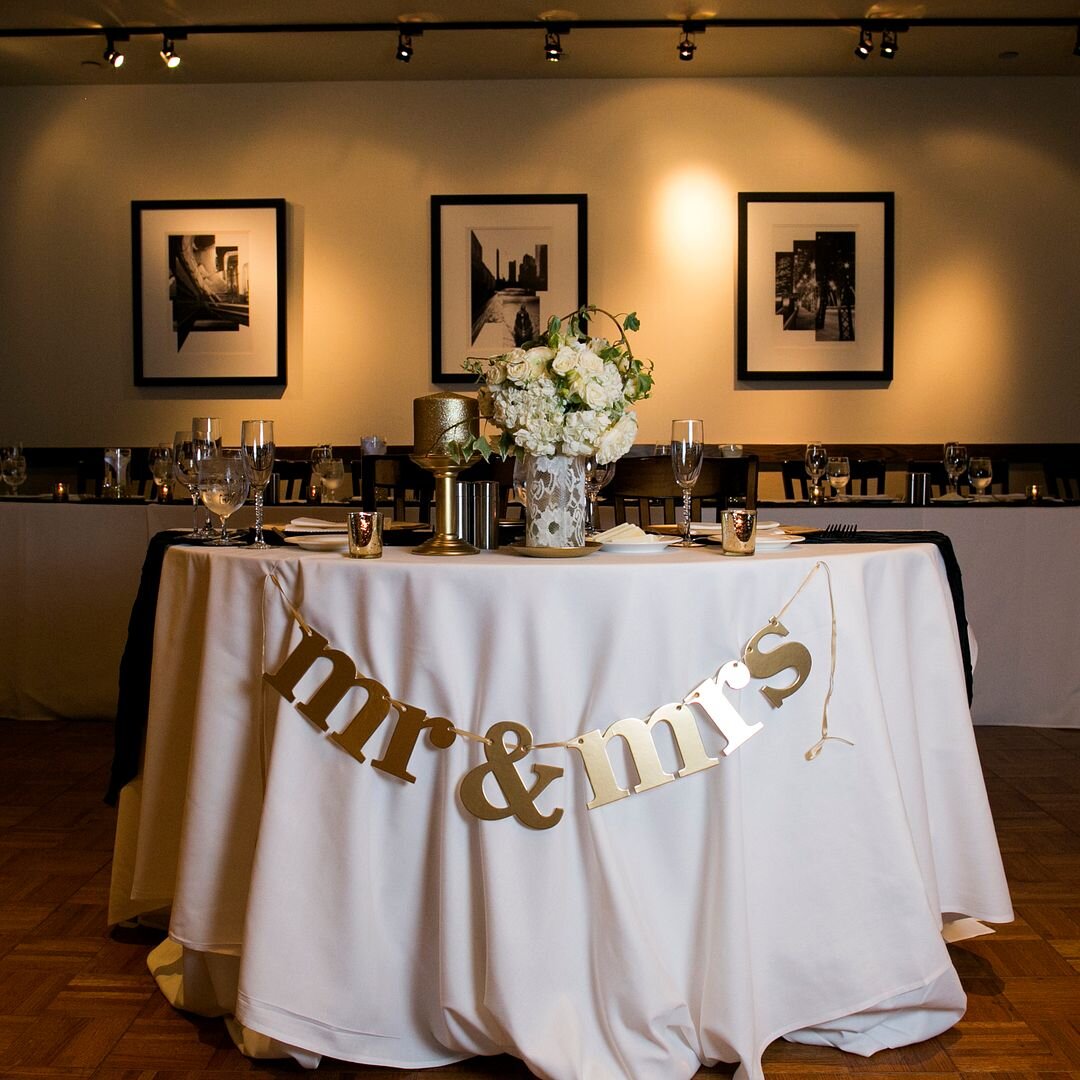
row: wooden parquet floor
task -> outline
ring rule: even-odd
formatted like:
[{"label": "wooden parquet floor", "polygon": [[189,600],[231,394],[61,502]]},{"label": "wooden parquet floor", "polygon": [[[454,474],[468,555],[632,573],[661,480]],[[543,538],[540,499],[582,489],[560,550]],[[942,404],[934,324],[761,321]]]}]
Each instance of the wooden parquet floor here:
[{"label": "wooden parquet floor", "polygon": [[[178,1013],[158,994],[144,962],[156,939],[144,931],[107,933],[106,912],[114,813],[101,802],[111,753],[111,726],[101,722],[0,723],[0,1080],[231,1080],[304,1076],[296,1065],[249,1062],[232,1046],[222,1022]],[[865,1059],[834,1051],[778,1042],[765,1055],[767,1077],[829,1078],[863,1074],[882,1080],[1080,1080],[1080,731],[978,728],[977,735],[1017,918],[995,934],[951,947],[969,998],[968,1014],[955,1028],[925,1043]],[[531,1076],[518,1061],[499,1056],[419,1073],[325,1061],[312,1080],[485,1080]],[[731,1076],[732,1066],[700,1070],[698,1077]]]}]

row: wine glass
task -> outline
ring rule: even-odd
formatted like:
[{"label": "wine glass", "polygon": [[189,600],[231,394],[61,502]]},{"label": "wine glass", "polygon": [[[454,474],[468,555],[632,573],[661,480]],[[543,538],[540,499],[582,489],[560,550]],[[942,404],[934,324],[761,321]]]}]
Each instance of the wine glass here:
[{"label": "wine glass", "polygon": [[691,493],[701,471],[704,451],[703,420],[681,419],[672,422],[671,452],[673,471],[676,482],[682,490],[683,506],[682,539],[678,546],[692,546],[691,529]]},{"label": "wine glass", "polygon": [[312,483],[317,486],[321,486],[322,476],[327,462],[335,456],[331,444],[318,444],[311,449],[310,457],[312,468]]},{"label": "wine glass", "polygon": [[9,488],[11,496],[17,495],[18,488],[27,478],[26,458],[22,453],[18,452],[7,453],[0,462],[0,477]]},{"label": "wine glass", "polygon": [[213,443],[206,439],[196,439],[191,428],[175,432],[173,447],[173,473],[178,482],[187,488],[192,499],[193,515],[193,528],[188,537],[192,539],[205,539],[209,534],[209,529],[200,526],[198,518],[199,497],[198,478],[198,466],[201,459],[210,456],[213,450]]},{"label": "wine glass", "polygon": [[345,481],[344,463],[342,459],[332,457],[320,463],[319,472],[325,494],[325,501],[334,503],[338,501],[337,494]]},{"label": "wine glass", "polygon": [[173,447],[169,444],[160,443],[148,449],[148,464],[157,494],[158,501],[162,501],[165,486],[172,473],[173,455]]},{"label": "wine glass", "polygon": [[989,457],[972,456],[968,465],[968,474],[969,480],[977,495],[982,497],[991,484],[993,475],[991,461]]},{"label": "wine glass", "polygon": [[208,511],[220,520],[220,534],[209,542],[217,547],[237,542],[230,539],[226,525],[228,517],[243,506],[249,491],[248,470],[243,452],[237,448],[227,448],[199,460],[198,468],[198,488],[201,499]]},{"label": "wine glass", "polygon": [[215,453],[221,448],[222,433],[220,419],[215,417],[194,417],[192,421],[192,434],[199,439],[208,440],[213,443]]},{"label": "wine glass", "polygon": [[967,446],[954,442],[945,443],[943,463],[953,486],[954,494],[959,497],[959,487],[960,479],[968,468],[968,455]]},{"label": "wine glass", "polygon": [[828,458],[826,471],[829,482],[835,492],[835,498],[839,501],[843,501],[845,489],[850,480],[850,466],[849,459],[845,456],[834,456]]},{"label": "wine glass", "polygon": [[591,456],[585,462],[585,490],[589,505],[589,514],[585,530],[586,537],[595,537],[599,531],[597,503],[600,491],[613,478],[615,471],[615,462],[600,464],[595,456]]},{"label": "wine glass", "polygon": [[263,508],[264,490],[272,475],[275,455],[274,427],[272,420],[243,420],[242,425],[241,442],[243,455],[247,464],[250,483],[255,492],[255,536],[250,546],[257,549],[265,549],[271,546],[263,538]]},{"label": "wine glass", "polygon": [[820,496],[821,482],[825,474],[829,458],[827,450],[823,444],[816,442],[807,443],[804,459],[806,472],[811,483],[809,495],[812,499]]}]

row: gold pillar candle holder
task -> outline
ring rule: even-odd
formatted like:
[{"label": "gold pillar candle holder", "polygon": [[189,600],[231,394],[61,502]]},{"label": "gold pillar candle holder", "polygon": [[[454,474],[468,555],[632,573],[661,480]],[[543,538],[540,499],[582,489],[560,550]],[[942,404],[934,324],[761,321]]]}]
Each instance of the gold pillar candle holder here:
[{"label": "gold pillar candle holder", "polygon": [[479,405],[476,398],[450,392],[441,392],[414,399],[413,411],[414,427],[414,451],[410,459],[435,475],[436,495],[434,535],[412,551],[422,555],[477,555],[480,549],[461,538],[454,487],[458,475],[477,460],[478,455],[472,453],[467,460],[457,461],[452,455],[455,444],[459,446],[473,439],[479,432]]}]

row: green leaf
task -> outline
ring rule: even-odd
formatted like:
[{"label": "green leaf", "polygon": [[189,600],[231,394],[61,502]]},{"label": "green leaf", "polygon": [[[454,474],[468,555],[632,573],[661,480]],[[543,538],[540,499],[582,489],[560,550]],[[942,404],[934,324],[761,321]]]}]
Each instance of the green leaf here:
[{"label": "green leaf", "polygon": [[636,314],[636,312],[630,312],[625,318],[622,325],[624,330],[631,331],[637,331],[640,327],[640,323]]}]

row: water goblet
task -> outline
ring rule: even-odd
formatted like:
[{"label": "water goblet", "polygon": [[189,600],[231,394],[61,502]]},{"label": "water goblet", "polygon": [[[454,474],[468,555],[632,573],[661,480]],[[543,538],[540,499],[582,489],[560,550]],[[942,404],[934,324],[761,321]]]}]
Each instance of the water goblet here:
[{"label": "water goblet", "polygon": [[201,459],[210,456],[213,452],[213,443],[207,439],[196,439],[192,429],[177,431],[174,436],[173,449],[173,473],[177,481],[187,488],[192,499],[193,517],[193,527],[188,539],[206,539],[209,534],[209,528],[200,525],[198,511],[200,500],[198,482],[198,466]]},{"label": "water goblet", "polygon": [[324,501],[335,504],[338,500],[337,493],[345,482],[345,473],[343,460],[339,458],[329,458],[321,463],[319,472],[324,493]]},{"label": "water goblet", "polygon": [[272,475],[275,456],[274,426],[272,420],[244,420],[242,424],[241,447],[247,465],[250,483],[255,493],[255,536],[250,546],[257,549],[269,548],[263,537],[263,510],[264,490]]},{"label": "water goblet", "polygon": [[844,491],[850,480],[850,466],[849,459],[845,456],[828,457],[826,472],[829,482],[834,489],[836,501],[844,501]]},{"label": "water goblet", "polygon": [[221,448],[222,433],[220,419],[215,417],[194,417],[192,421],[192,433],[196,438],[213,442],[215,452]]},{"label": "water goblet", "polygon": [[968,468],[968,452],[967,447],[956,442],[945,443],[944,449],[943,462],[947,473],[952,483],[954,494],[959,497],[959,488],[960,480]]},{"label": "water goblet", "polygon": [[322,476],[327,463],[335,456],[331,444],[318,444],[312,448],[310,455],[312,470],[311,476],[312,484],[321,488]]},{"label": "water goblet", "polygon": [[983,496],[991,484],[993,475],[991,459],[987,457],[974,456],[969,459],[968,470],[969,481],[977,496]]},{"label": "water goblet", "polygon": [[585,537],[595,537],[599,530],[597,503],[600,491],[613,478],[615,471],[615,463],[611,462],[600,464],[595,456],[591,456],[585,462],[585,491],[589,506],[589,513],[585,530]]},{"label": "water goblet", "polygon": [[198,465],[198,486],[203,505],[220,521],[220,533],[208,543],[220,547],[238,542],[229,537],[226,524],[228,517],[243,506],[249,491],[248,469],[241,449],[228,448],[201,459]]},{"label": "water goblet", "polygon": [[148,449],[148,465],[153,479],[158,501],[163,501],[163,490],[172,473],[173,448],[170,444],[160,443]]},{"label": "water goblet", "polygon": [[829,458],[827,450],[823,444],[816,442],[807,443],[804,459],[806,472],[810,482],[809,495],[812,501],[820,498],[821,490],[821,482],[825,474]]},{"label": "water goblet", "polygon": [[26,480],[27,476],[26,458],[21,452],[12,452],[5,455],[0,463],[0,477],[10,490],[12,496],[17,495],[19,486]]},{"label": "water goblet", "polygon": [[671,454],[674,477],[682,491],[683,503],[682,539],[677,546],[692,547],[691,526],[691,493],[701,471],[704,453],[703,421],[694,419],[680,419],[672,422]]}]

